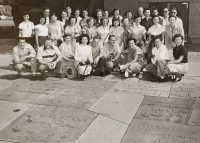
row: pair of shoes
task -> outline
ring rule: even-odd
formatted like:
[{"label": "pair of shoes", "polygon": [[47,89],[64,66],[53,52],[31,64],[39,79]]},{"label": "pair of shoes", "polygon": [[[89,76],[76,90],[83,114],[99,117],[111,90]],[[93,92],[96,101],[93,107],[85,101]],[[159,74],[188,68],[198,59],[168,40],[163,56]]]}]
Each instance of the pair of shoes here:
[{"label": "pair of shoes", "polygon": [[172,80],[172,82],[176,82],[181,81],[183,75],[176,72],[177,73],[173,73],[171,78]]}]

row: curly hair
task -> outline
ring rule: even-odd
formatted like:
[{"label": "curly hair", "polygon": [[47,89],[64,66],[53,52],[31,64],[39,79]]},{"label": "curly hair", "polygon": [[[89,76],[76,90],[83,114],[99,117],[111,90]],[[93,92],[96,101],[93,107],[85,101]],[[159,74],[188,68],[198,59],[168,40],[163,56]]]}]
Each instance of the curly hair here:
[{"label": "curly hair", "polygon": [[173,38],[172,39],[173,42],[175,42],[175,39],[180,37],[183,42],[184,38],[183,35],[179,34],[175,34]]},{"label": "curly hair", "polygon": [[85,36],[86,37],[88,41],[87,44],[88,46],[90,42],[90,39],[88,34],[83,34],[81,35],[80,35],[79,39],[79,43],[82,44],[82,40]]}]

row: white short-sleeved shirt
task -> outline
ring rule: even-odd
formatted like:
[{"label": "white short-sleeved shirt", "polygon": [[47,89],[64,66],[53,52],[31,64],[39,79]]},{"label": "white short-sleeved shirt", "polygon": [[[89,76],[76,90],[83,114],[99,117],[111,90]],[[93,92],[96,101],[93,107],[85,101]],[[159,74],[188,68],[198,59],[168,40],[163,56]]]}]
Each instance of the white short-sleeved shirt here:
[{"label": "white short-sleeved shirt", "polygon": [[75,50],[75,57],[74,55],[75,61],[77,61],[78,62],[90,60],[91,61],[93,61],[92,54],[92,50],[91,46],[87,45],[77,44]]},{"label": "white short-sleeved shirt", "polygon": [[57,57],[57,55],[58,57],[61,53],[57,46],[52,45],[50,49],[44,49],[44,46],[39,47],[37,54],[37,58],[38,60],[42,60],[46,62],[50,62],[54,61]]},{"label": "white short-sleeved shirt", "polygon": [[138,25],[138,26],[134,23],[131,27],[130,25],[129,31],[131,32],[132,36],[132,38],[137,39],[144,37],[143,36],[146,32],[146,30],[144,26]]},{"label": "white short-sleeved shirt", "polygon": [[150,34],[155,36],[158,35],[162,34],[165,30],[165,28],[159,24],[156,26],[154,25],[149,28],[148,33],[150,33]]},{"label": "white short-sleeved shirt", "polygon": [[[34,26],[33,22],[29,21],[27,22],[23,22],[19,24],[18,28],[21,30],[22,30],[22,38],[23,37],[31,37],[32,33],[33,29],[34,31]],[[19,35],[20,36],[21,38],[21,35]]]},{"label": "white short-sleeved shirt", "polygon": [[38,31],[38,36],[48,36],[48,29],[47,25],[43,24],[45,25],[39,24],[35,26],[35,29],[39,30]]},{"label": "white short-sleeved shirt", "polygon": [[154,63],[154,65],[156,61],[159,60],[169,60],[170,58],[169,52],[167,47],[165,45],[161,45],[159,48],[155,47],[152,49],[152,54],[156,56],[155,57],[151,59],[152,63]]}]

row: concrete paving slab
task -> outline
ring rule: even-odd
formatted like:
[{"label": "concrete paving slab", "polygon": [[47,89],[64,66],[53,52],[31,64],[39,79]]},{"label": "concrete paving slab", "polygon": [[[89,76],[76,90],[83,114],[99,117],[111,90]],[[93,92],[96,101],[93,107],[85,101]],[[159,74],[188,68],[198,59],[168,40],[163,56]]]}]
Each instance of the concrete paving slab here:
[{"label": "concrete paving slab", "polygon": [[191,125],[200,126],[200,100],[196,100],[196,101],[194,105],[192,113],[190,118],[189,125]]},{"label": "concrete paving slab", "polygon": [[170,97],[174,98],[178,98],[193,99],[200,99],[200,85],[194,84],[190,85],[192,84],[185,84],[183,85],[176,85],[172,86],[170,94]]},{"label": "concrete paving slab", "polygon": [[188,61],[189,67],[189,72],[184,75],[191,76],[195,76],[200,77],[200,69],[196,67],[198,67],[198,65],[199,61],[200,63],[200,57],[198,56],[188,56],[189,62]]},{"label": "concrete paving slab", "polygon": [[188,52],[188,56],[200,56],[200,52]]},{"label": "concrete paving slab", "polygon": [[144,97],[139,95],[122,94],[108,93],[107,93],[91,107],[88,109],[90,110],[108,117],[122,122],[128,124],[130,124],[131,121],[135,115]]},{"label": "concrete paving slab", "polygon": [[120,142],[128,127],[128,125],[121,123],[103,116],[99,115],[93,122],[79,138],[75,143],[120,143]]},{"label": "concrete paving slab", "polygon": [[69,109],[61,107],[47,106],[42,106],[36,105],[30,109],[4,129],[0,132],[0,139],[2,140],[16,142],[70,142],[74,142],[81,134],[91,123],[95,118],[96,118],[97,114],[84,110]]},{"label": "concrete paving slab", "polygon": [[138,111],[134,118],[136,119],[147,120],[152,120],[164,122],[168,122],[180,124],[188,124],[189,120],[192,110],[193,105],[195,101],[196,100],[182,99],[165,98],[155,97],[145,97],[143,101],[140,106],[140,107]]},{"label": "concrete paving slab", "polygon": [[185,125],[180,125],[176,124],[159,122],[151,121],[145,121],[134,119],[128,129],[121,143],[199,143],[200,141],[200,131],[199,133],[200,127],[191,126]]},{"label": "concrete paving slab", "polygon": [[170,90],[171,86],[172,85],[166,85],[150,84],[142,84],[140,83],[136,84],[132,84],[128,83],[123,85],[118,84],[117,86],[117,84],[108,92],[113,93],[121,93],[135,95],[139,95],[143,96],[144,95],[149,96],[153,96],[168,97],[169,95]]},{"label": "concrete paving slab", "polygon": [[48,88],[42,88],[30,87],[25,85],[21,85],[17,84],[18,85],[13,85],[5,89],[0,91],[0,98],[1,100],[10,101],[22,102],[35,103],[39,102],[42,99],[46,97],[56,91],[56,89]]},{"label": "concrete paving slab", "polygon": [[12,102],[6,101],[1,101],[0,99],[0,106],[1,104],[0,113],[0,130],[2,130],[4,128],[17,118],[21,115],[32,106],[31,104],[21,103]]},{"label": "concrete paving slab", "polygon": [[12,82],[5,81],[7,82],[3,81],[0,81],[0,90],[2,90],[6,88],[7,88],[12,85]]}]

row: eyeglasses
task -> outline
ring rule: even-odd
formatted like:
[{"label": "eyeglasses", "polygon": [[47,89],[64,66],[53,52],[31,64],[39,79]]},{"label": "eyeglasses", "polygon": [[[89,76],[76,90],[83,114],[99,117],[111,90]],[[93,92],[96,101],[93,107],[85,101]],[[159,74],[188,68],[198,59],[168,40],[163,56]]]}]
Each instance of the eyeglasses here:
[{"label": "eyeglasses", "polygon": [[177,13],[175,12],[170,12],[173,13]]},{"label": "eyeglasses", "polygon": [[169,11],[163,11],[163,13],[167,13]]}]

